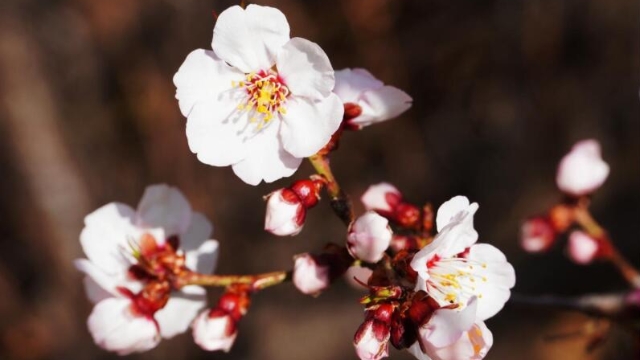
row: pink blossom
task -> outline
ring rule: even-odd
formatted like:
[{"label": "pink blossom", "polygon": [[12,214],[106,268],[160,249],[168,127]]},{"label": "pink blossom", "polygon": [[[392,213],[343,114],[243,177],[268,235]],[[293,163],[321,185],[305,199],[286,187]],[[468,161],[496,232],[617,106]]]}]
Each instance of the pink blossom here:
[{"label": "pink blossom", "polygon": [[347,239],[347,247],[350,253],[354,258],[371,263],[377,263],[383,256],[390,243],[393,234],[388,224],[388,220],[379,215],[372,210],[357,218],[349,228]]},{"label": "pink blossom", "polygon": [[296,256],[293,273],[293,282],[297,289],[305,294],[312,295],[316,295],[329,286],[331,282],[329,265],[320,264],[317,258],[310,254],[307,253]]},{"label": "pink blossom", "polygon": [[567,252],[569,258],[578,264],[585,265],[590,263],[597,258],[600,247],[598,241],[593,238],[584,232],[577,230],[569,234]]},{"label": "pink blossom", "polygon": [[604,182],[607,178],[609,173],[609,165],[602,160],[600,144],[595,140],[584,140],[575,144],[570,152],[562,158],[558,167],[556,182],[559,189],[564,192],[570,195],[577,196],[587,195],[598,189]]}]

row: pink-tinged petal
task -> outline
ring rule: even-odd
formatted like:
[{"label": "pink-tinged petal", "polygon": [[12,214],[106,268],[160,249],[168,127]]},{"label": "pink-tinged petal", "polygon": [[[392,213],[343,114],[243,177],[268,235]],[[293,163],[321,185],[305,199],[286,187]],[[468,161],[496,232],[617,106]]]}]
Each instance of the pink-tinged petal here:
[{"label": "pink-tinged petal", "polygon": [[197,212],[192,212],[191,221],[185,233],[184,233],[179,236],[180,241],[179,248],[186,252],[197,250],[206,240],[210,239],[213,232],[213,227],[211,223],[204,214]]},{"label": "pink-tinged petal", "polygon": [[278,54],[276,63],[278,69],[279,75],[293,95],[305,97],[316,100],[320,100],[325,98],[330,95],[335,83],[334,72],[332,66],[326,54],[317,44],[302,38],[293,38],[282,47]]},{"label": "pink-tinged petal", "polygon": [[463,196],[455,196],[441,205],[437,210],[436,221],[437,231],[441,231],[444,227],[453,221],[457,221],[456,220],[460,214],[466,211],[469,212],[470,203],[467,197]]},{"label": "pink-tinged petal", "polygon": [[568,242],[568,254],[571,260],[578,264],[585,265],[590,264],[597,256],[600,247],[598,241],[582,231],[575,230],[569,235]]},{"label": "pink-tinged petal", "polygon": [[206,298],[206,292],[204,288],[197,286],[185,286],[178,292],[172,293],[170,298],[164,308],[160,309],[154,316],[160,329],[161,336],[166,339],[170,338],[185,332],[201,310],[204,309],[207,303]]},{"label": "pink-tinged petal", "polygon": [[373,90],[363,93],[360,99],[357,103],[362,109],[362,113],[350,121],[351,124],[362,126],[366,126],[391,119],[397,117],[411,107],[412,103],[412,98],[402,90],[391,86],[385,86],[377,90]]},{"label": "pink-tinged petal", "polygon": [[389,341],[390,335],[390,329],[388,325],[373,319],[368,319],[358,329],[355,334],[353,343],[357,354],[360,360],[379,360],[388,356]]},{"label": "pink-tinged petal", "polygon": [[[191,221],[192,210],[190,204],[181,192],[176,187],[172,187],[164,184],[147,186],[137,208],[137,214],[136,225],[143,228],[163,228],[166,237],[182,234],[186,231]],[[155,239],[161,243],[166,239]]]},{"label": "pink-tinged petal", "polygon": [[293,273],[292,280],[297,289],[303,293],[309,295],[316,295],[326,288],[330,285],[329,266],[319,264],[311,254],[302,254],[297,256],[296,255]]},{"label": "pink-tinged petal", "polygon": [[356,219],[349,228],[347,239],[347,247],[349,252],[354,258],[371,263],[375,263],[381,260],[390,244],[393,233],[390,228],[388,220],[372,211],[369,211]]},{"label": "pink-tinged petal", "polygon": [[477,302],[474,296],[469,301],[466,307],[462,310],[442,308],[435,311],[427,323],[419,327],[419,340],[421,341],[422,347],[430,353],[427,349],[435,348],[439,348],[451,345],[460,339],[464,333],[471,329],[476,319]]},{"label": "pink-tinged petal", "polygon": [[192,152],[197,154],[198,159],[203,163],[214,166],[226,166],[234,164],[242,160],[247,152],[246,142],[250,140],[254,132],[254,126],[250,124],[248,112],[238,110],[238,106],[244,103],[247,94],[241,89],[235,89],[222,94],[217,98],[213,98],[196,104],[191,111],[187,119],[186,132],[189,147]]},{"label": "pink-tinged petal", "polygon": [[213,272],[217,264],[219,244],[217,240],[205,240],[197,249],[185,252],[185,263],[188,268],[203,274],[209,274]]},{"label": "pink-tinged petal", "polygon": [[276,8],[255,5],[251,4],[244,9],[239,6],[233,6],[225,10],[219,15],[214,28],[212,44],[213,51],[224,61],[246,73],[269,69],[274,65],[277,53],[289,40],[289,25],[283,13]]},{"label": "pink-tinged petal", "polygon": [[478,322],[455,343],[446,347],[442,348],[433,349],[432,358],[434,360],[479,360],[485,357],[493,344],[493,336],[491,332],[482,321]]},{"label": "pink-tinged petal", "polygon": [[85,280],[85,289],[88,297],[94,304],[106,298],[119,295],[116,288],[123,285],[119,280],[117,276],[106,274],[89,261],[85,259],[76,259],[74,262],[75,267],[80,271],[86,275]]},{"label": "pink-tinged petal", "polygon": [[559,165],[556,180],[557,185],[560,190],[570,195],[579,196],[590,194],[601,186],[607,178],[609,174],[609,165],[602,160],[600,145],[596,140],[584,140],[575,144],[570,152],[563,157]]},{"label": "pink-tinged petal", "polygon": [[420,360],[432,360],[430,357],[423,352],[418,341],[415,342],[415,343],[408,348],[407,347],[407,351],[417,359]]},{"label": "pink-tinged petal", "polygon": [[161,338],[158,332],[156,324],[153,320],[146,317],[137,315],[132,312],[132,302],[128,298],[115,298],[106,299],[97,304],[94,308],[88,319],[88,327],[96,344],[106,350],[115,352],[120,355],[125,355],[137,352],[141,352],[149,350],[157,346]]},{"label": "pink-tinged petal", "polygon": [[302,230],[306,214],[306,210],[297,195],[288,189],[280,189],[268,195],[264,229],[273,234],[279,236],[292,236],[296,235]]},{"label": "pink-tinged petal", "polygon": [[280,138],[283,144],[285,150],[295,157],[302,158],[310,156],[314,154],[327,144],[334,132],[339,128],[344,110],[343,105],[338,97],[334,94],[330,94],[327,98],[320,100],[313,100],[302,98],[290,97],[286,102],[287,110],[284,116],[280,132]]},{"label": "pink-tinged petal", "polygon": [[367,210],[370,210],[386,212],[391,212],[400,201],[402,196],[399,190],[391,184],[383,182],[375,185],[371,185],[361,197],[361,201]]},{"label": "pink-tinged petal", "polygon": [[511,294],[510,289],[514,287],[516,278],[514,269],[500,250],[493,246],[488,244],[475,244],[469,250],[467,258],[475,264],[473,270],[475,281],[471,284],[474,288],[478,298],[477,319],[481,320],[485,320],[497,314],[508,300]]},{"label": "pink-tinged petal", "polygon": [[228,315],[217,316],[211,317],[208,310],[198,315],[192,326],[193,328],[193,336],[195,343],[205,350],[210,351],[221,351],[228,352],[233,345],[237,336],[237,326],[234,320]]},{"label": "pink-tinged petal", "polygon": [[525,221],[521,227],[520,242],[523,249],[528,252],[533,253],[543,252],[549,250],[555,242],[557,234],[549,219],[545,217],[534,217]]},{"label": "pink-tinged petal", "polygon": [[257,185],[262,181],[269,183],[285,177],[291,176],[298,168],[303,158],[297,158],[293,156],[284,149],[278,137],[278,123],[272,123],[255,135],[246,145],[246,155],[243,160],[233,165],[233,170],[236,175],[246,183],[252,185]]},{"label": "pink-tinged petal", "polygon": [[362,94],[367,91],[380,89],[384,86],[383,82],[377,79],[369,72],[365,69],[360,68],[352,69],[347,68],[339,71],[335,71],[335,87],[333,91],[339,96],[343,103],[358,103]]},{"label": "pink-tinged petal", "polygon": [[107,274],[119,274],[127,270],[131,263],[132,258],[128,255],[130,248],[128,242],[135,233],[133,223],[136,214],[133,209],[126,205],[118,203],[110,203],[100,208],[88,215],[85,219],[85,226],[80,235],[80,242],[84,252],[91,262]]},{"label": "pink-tinged petal", "polygon": [[174,76],[173,81],[176,87],[176,97],[179,101],[179,105],[182,115],[187,117],[196,103],[218,98],[223,91],[231,89],[233,81],[243,80],[244,74],[238,70],[230,66],[218,57],[211,51],[201,49],[197,49],[190,53]]}]

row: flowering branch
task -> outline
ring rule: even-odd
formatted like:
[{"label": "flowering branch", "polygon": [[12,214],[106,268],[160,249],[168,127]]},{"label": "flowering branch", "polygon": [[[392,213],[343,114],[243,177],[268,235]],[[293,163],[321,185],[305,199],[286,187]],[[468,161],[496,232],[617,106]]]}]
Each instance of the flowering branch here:
[{"label": "flowering branch", "polygon": [[348,196],[344,193],[332,172],[330,165],[330,160],[328,154],[323,154],[321,151],[308,158],[310,162],[318,174],[322,176],[326,181],[326,189],[328,194],[329,194],[331,207],[338,217],[348,226],[354,220],[354,215],[351,202]]},{"label": "flowering branch", "polygon": [[177,289],[187,285],[215,286],[220,287],[226,287],[234,285],[249,285],[252,290],[256,291],[280,284],[291,279],[292,271],[278,271],[269,273],[246,275],[230,275],[202,274],[194,272],[190,272],[178,278],[173,284]]}]

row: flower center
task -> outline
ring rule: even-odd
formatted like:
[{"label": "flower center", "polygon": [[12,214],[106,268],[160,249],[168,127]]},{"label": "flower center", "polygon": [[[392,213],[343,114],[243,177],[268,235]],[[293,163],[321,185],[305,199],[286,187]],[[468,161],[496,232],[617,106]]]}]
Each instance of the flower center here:
[{"label": "flower center", "polygon": [[253,72],[246,75],[245,80],[237,82],[232,81],[232,86],[245,89],[248,95],[236,108],[240,111],[245,111],[249,113],[249,122],[255,124],[258,130],[269,124],[276,114],[286,114],[286,109],[284,106],[286,99],[289,94],[289,90],[275,71],[271,70],[257,72]]},{"label": "flower center", "polygon": [[433,297],[440,303],[460,303],[464,306],[470,297],[475,296],[481,299],[483,295],[476,290],[479,283],[487,282],[486,271],[487,264],[462,257],[434,259],[436,261],[429,261],[428,265],[429,277],[427,281],[427,287],[430,294]]}]

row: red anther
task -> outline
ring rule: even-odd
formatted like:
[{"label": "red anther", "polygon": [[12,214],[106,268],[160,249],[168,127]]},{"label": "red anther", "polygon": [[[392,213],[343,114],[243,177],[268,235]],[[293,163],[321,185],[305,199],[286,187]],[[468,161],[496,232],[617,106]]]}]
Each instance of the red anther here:
[{"label": "red anther", "polygon": [[289,188],[292,191],[297,195],[302,204],[306,208],[310,208],[316,205],[320,197],[318,186],[318,182],[312,180],[307,179],[303,180],[299,180],[294,182]]},{"label": "red anther", "polygon": [[394,220],[400,225],[404,227],[410,228],[414,228],[419,227],[420,219],[420,210],[415,206],[411,204],[405,203],[399,203],[395,209]]}]

